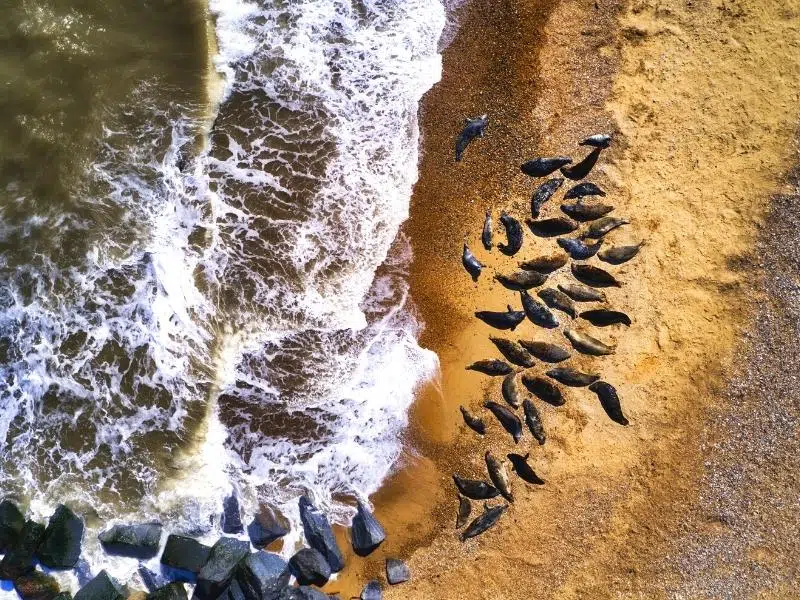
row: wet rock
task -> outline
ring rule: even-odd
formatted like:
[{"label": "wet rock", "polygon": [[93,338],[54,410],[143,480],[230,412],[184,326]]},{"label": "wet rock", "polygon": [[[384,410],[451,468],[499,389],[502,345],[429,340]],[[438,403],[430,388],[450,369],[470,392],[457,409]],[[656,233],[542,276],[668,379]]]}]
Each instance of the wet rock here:
[{"label": "wet rock", "polygon": [[231,581],[228,587],[223,593],[218,596],[217,600],[248,600],[245,595],[244,592],[236,579]]},{"label": "wet rock", "polygon": [[223,512],[221,522],[221,526],[224,533],[234,534],[243,532],[244,529],[241,518],[241,513],[238,499],[235,493],[233,493],[224,499],[223,504]]},{"label": "wet rock", "polygon": [[270,505],[262,505],[247,529],[250,539],[254,546],[261,548],[265,547],[274,541],[288,534],[290,530],[290,526],[288,521],[284,515]]},{"label": "wet rock", "polygon": [[25,523],[25,519],[22,513],[14,503],[8,500],[3,500],[0,504],[0,553],[4,553],[9,548],[13,546],[17,541]]},{"label": "wet rock", "polygon": [[393,585],[405,582],[409,580],[411,575],[408,567],[402,560],[390,558],[386,560],[386,573],[389,584]]},{"label": "wet rock", "polygon": [[247,557],[241,562],[237,579],[245,595],[248,600],[277,600],[283,589],[289,583],[290,575],[289,565],[278,555],[264,551],[260,551]]},{"label": "wet rock", "polygon": [[83,521],[66,506],[62,504],[57,507],[53,515],[51,516],[42,541],[36,553],[41,563],[49,568],[58,569],[74,568],[80,556],[82,538],[84,530]]},{"label": "wet rock", "polygon": [[187,593],[183,584],[179,582],[172,582],[157,589],[148,594],[146,600],[188,600]]},{"label": "wet rock", "polygon": [[321,552],[330,566],[333,573],[341,571],[344,567],[344,559],[336,541],[328,519],[320,510],[315,507],[307,497],[301,496],[299,501],[300,513],[306,539],[310,546]]},{"label": "wet rock", "polygon": [[158,554],[162,530],[161,523],[146,523],[134,525],[116,525],[100,534],[98,538],[106,552],[112,554],[137,558],[150,558]]},{"label": "wet rock", "polygon": [[168,537],[161,558],[161,563],[169,567],[194,574],[198,574],[208,560],[211,550],[211,548],[190,537],[172,534]]},{"label": "wet rock", "polygon": [[312,584],[320,587],[324,586],[327,582],[331,575],[331,570],[324,556],[318,551],[312,548],[303,548],[290,558],[289,565],[292,573],[301,585],[307,585]]},{"label": "wet rock", "polygon": [[385,540],[386,536],[384,529],[367,508],[360,502],[358,502],[357,512],[352,521],[351,529],[352,545],[356,554],[360,556],[366,556],[376,549]]},{"label": "wet rock", "polygon": [[14,580],[13,584],[16,591],[23,600],[52,600],[58,595],[60,590],[58,582],[51,576],[45,574],[40,571],[31,571]]},{"label": "wet rock", "polygon": [[314,588],[304,585],[299,587],[293,587],[289,586],[284,589],[279,597],[279,600],[330,600],[334,598]]},{"label": "wet rock", "polygon": [[12,580],[33,569],[35,552],[42,540],[46,529],[44,525],[28,520],[24,524],[16,543],[8,550],[0,563],[0,579]]},{"label": "wet rock", "polygon": [[162,575],[151,570],[144,565],[140,565],[138,569],[138,573],[142,582],[148,591],[148,592],[152,592],[168,583],[168,582]]},{"label": "wet rock", "polygon": [[229,537],[221,537],[211,549],[207,560],[197,575],[197,584],[194,594],[199,600],[214,600],[227,586],[235,574],[238,563],[250,553],[250,546],[248,542]]},{"label": "wet rock", "polygon": [[104,569],[99,574],[77,592],[74,600],[125,600],[125,595],[123,588],[112,578],[108,574]]},{"label": "wet rock", "polygon": [[365,586],[362,591],[360,595],[360,600],[382,600],[383,596],[381,587],[379,582],[375,580],[370,580]]}]

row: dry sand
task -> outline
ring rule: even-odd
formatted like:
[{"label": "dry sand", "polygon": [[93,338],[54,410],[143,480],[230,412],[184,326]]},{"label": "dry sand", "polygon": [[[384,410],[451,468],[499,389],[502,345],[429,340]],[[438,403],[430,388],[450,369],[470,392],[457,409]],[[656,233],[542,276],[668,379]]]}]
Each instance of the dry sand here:
[{"label": "dry sand", "polygon": [[[385,556],[408,558],[414,580],[387,592],[387,598],[698,598],[791,597],[797,582],[797,394],[781,366],[798,364],[797,352],[780,353],[796,332],[798,289],[796,238],[784,246],[771,245],[774,233],[789,234],[781,215],[797,205],[783,173],[798,159],[793,142],[800,104],[800,0],[564,1],[560,3],[476,0],[462,13],[462,30],[445,54],[445,78],[426,96],[423,121],[424,155],[407,228],[415,250],[411,294],[427,327],[421,343],[440,354],[441,381],[422,392],[415,406],[403,468],[373,500],[391,536],[384,546],[329,587],[349,598],[368,577],[380,576]],[[457,407],[462,403],[477,412],[485,396],[500,399],[500,381],[463,370],[473,360],[498,356],[487,337],[495,332],[472,317],[475,310],[500,310],[519,298],[490,280],[496,266],[510,272],[519,260],[555,250],[555,242],[527,236],[523,250],[514,260],[482,250],[478,238],[486,207],[525,219],[534,182],[520,173],[517,165],[536,155],[585,153],[574,145],[587,133],[612,130],[617,139],[589,178],[609,191],[606,201],[634,223],[609,235],[607,243],[648,242],[641,254],[628,264],[609,268],[625,285],[608,293],[610,305],[633,316],[634,326],[604,328],[597,336],[619,343],[615,356],[573,361],[576,366],[598,371],[619,389],[630,424],[626,429],[609,421],[591,391],[570,389],[566,406],[556,409],[539,403],[549,440],[539,448],[527,433],[518,447],[488,414],[489,431],[483,440],[464,427]],[[453,527],[457,502],[449,474],[484,477],[483,453],[488,447],[498,454],[531,451],[531,464],[548,483],[536,490],[516,480],[516,501],[498,526],[478,539],[461,544]],[[485,113],[492,119],[486,138],[471,145],[462,164],[452,163],[452,140],[464,116]],[[489,267],[474,285],[460,266],[463,236]],[[511,338],[559,339],[526,321]],[[544,210],[544,216],[557,216],[560,195]]]}]

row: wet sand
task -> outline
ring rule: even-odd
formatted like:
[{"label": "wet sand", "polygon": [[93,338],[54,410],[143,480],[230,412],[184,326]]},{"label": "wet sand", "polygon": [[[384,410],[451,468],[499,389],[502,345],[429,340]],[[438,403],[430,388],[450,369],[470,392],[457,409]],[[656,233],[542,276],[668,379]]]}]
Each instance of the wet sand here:
[{"label": "wet sand", "polygon": [[[423,116],[424,154],[407,229],[415,249],[411,292],[426,327],[422,342],[441,356],[441,380],[421,393],[413,411],[406,456],[397,475],[372,499],[390,537],[381,549],[329,587],[349,594],[368,577],[380,576],[385,556],[408,558],[414,580],[388,592],[388,598],[511,598],[523,593],[556,598],[654,597],[783,597],[796,574],[797,515],[788,508],[800,487],[791,474],[797,400],[783,374],[780,332],[794,324],[787,306],[798,276],[772,277],[764,251],[790,202],[783,172],[798,159],[794,143],[800,93],[798,1],[701,1],[668,8],[656,1],[528,3],[475,1],[462,13],[462,29],[445,54],[443,81],[426,96]],[[480,229],[487,207],[526,218],[534,182],[520,173],[517,165],[534,155],[585,153],[574,145],[588,133],[608,130],[617,137],[589,178],[610,193],[604,200],[634,223],[607,236],[607,245],[647,240],[640,256],[618,268],[590,260],[616,274],[624,286],[607,292],[610,305],[633,316],[633,326],[600,329],[598,337],[619,343],[615,356],[574,360],[573,365],[599,372],[619,389],[631,426],[624,428],[609,421],[591,391],[570,389],[565,407],[539,406],[549,438],[541,448],[527,434],[518,447],[488,414],[489,431],[483,440],[462,425],[459,403],[478,412],[485,397],[500,400],[500,381],[463,370],[471,361],[498,356],[487,336],[497,333],[473,317],[474,310],[501,310],[519,297],[491,281],[496,266],[507,272],[519,261],[555,250],[555,242],[528,236],[515,260],[480,248]],[[462,545],[454,529],[456,499],[450,473],[484,478],[483,452],[488,449],[501,456],[511,451],[531,452],[531,463],[548,484],[534,489],[516,480],[516,501],[496,529]],[[462,164],[452,163],[452,143],[463,116],[490,113],[488,136],[470,146]],[[459,264],[463,236],[488,268],[475,285]],[[560,333],[538,329],[528,322],[508,337],[558,340]],[[783,405],[780,427],[741,420],[742,412],[772,414]],[[745,475],[753,484],[746,497],[730,500]],[[756,392],[774,382],[777,395],[767,404]],[[557,216],[560,195],[546,207],[543,216]],[[706,549],[718,547],[736,558],[721,559]],[[753,322],[767,304],[773,320]],[[758,432],[752,437],[741,433],[751,426]],[[570,278],[561,273],[547,285]],[[748,585],[736,584],[746,572]]]}]

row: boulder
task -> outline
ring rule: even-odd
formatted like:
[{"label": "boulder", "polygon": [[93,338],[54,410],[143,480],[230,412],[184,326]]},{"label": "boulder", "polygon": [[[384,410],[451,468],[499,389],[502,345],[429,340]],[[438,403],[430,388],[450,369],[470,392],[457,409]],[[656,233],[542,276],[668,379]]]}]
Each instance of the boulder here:
[{"label": "boulder", "polygon": [[153,557],[157,555],[160,543],[162,528],[161,523],[145,523],[134,525],[115,525],[111,528],[101,533],[98,537],[105,551],[111,554],[144,559]]},{"label": "boulder", "polygon": [[331,600],[332,597],[314,588],[305,585],[297,587],[288,586],[284,589],[279,597],[279,600]]},{"label": "boulder", "polygon": [[187,593],[183,584],[179,582],[172,582],[153,591],[148,594],[146,600],[188,600]]},{"label": "boulder", "polygon": [[42,564],[53,569],[61,569],[74,568],[80,556],[82,539],[84,528],[83,521],[66,506],[62,504],[57,507],[53,515],[51,516],[42,541],[37,551],[37,556]]},{"label": "boulder", "polygon": [[53,600],[73,600],[72,594],[70,592],[66,591],[67,592],[61,592],[54,597]]},{"label": "boulder", "polygon": [[235,573],[239,562],[250,553],[250,546],[248,542],[229,537],[221,537],[211,549],[207,560],[198,574],[197,583],[194,594],[199,600],[215,600],[229,584]]},{"label": "boulder", "polygon": [[386,560],[386,573],[389,584],[393,585],[405,582],[409,580],[411,575],[408,566],[402,561],[398,559],[390,558]]},{"label": "boulder", "polygon": [[108,574],[104,569],[99,574],[77,592],[73,600],[125,600],[125,595],[123,588],[112,578]]},{"label": "boulder", "polygon": [[0,554],[4,553],[16,543],[25,523],[25,519],[22,513],[14,503],[8,500],[3,500],[0,504]]},{"label": "boulder", "polygon": [[33,570],[16,578],[13,582],[14,588],[23,600],[52,600],[58,595],[60,590],[58,582],[51,576],[39,571]]},{"label": "boulder", "polygon": [[211,550],[211,548],[190,537],[172,534],[168,537],[160,561],[163,564],[169,567],[197,575],[208,560]]},{"label": "boulder", "polygon": [[325,558],[334,573],[341,571],[344,567],[344,559],[336,541],[332,529],[326,516],[312,504],[306,496],[301,496],[299,502],[300,514],[306,539],[311,547],[319,551]]},{"label": "boulder", "polygon": [[383,596],[381,587],[379,582],[375,580],[370,580],[365,586],[362,590],[360,596],[360,600],[382,600]]},{"label": "boulder", "polygon": [[245,596],[249,600],[277,600],[283,588],[288,584],[290,577],[290,570],[288,564],[278,555],[264,551],[260,551],[246,557],[241,563],[237,579]]},{"label": "boulder", "polygon": [[224,591],[218,596],[217,600],[248,600],[245,595],[236,579],[234,579]]},{"label": "boulder", "polygon": [[360,502],[358,502],[357,513],[352,520],[351,531],[352,546],[355,553],[360,556],[367,556],[379,546],[385,540],[386,536],[384,529],[367,508]]},{"label": "boulder", "polygon": [[290,530],[290,526],[288,521],[284,515],[269,505],[262,505],[247,529],[251,541],[255,547],[260,548],[265,547],[274,541],[288,534]]},{"label": "boulder", "polygon": [[221,521],[222,532],[231,534],[240,533],[244,531],[238,499],[235,493],[233,493],[224,499],[223,504],[223,511]]},{"label": "boulder", "polygon": [[148,591],[148,592],[152,592],[167,584],[168,582],[162,575],[151,570],[145,566],[140,564],[138,571],[139,576],[143,584]]},{"label": "boulder", "polygon": [[8,550],[0,563],[0,579],[12,580],[33,569],[35,553],[44,536],[46,529],[44,525],[28,520],[24,524],[16,543]]},{"label": "boulder", "polygon": [[304,585],[312,584],[320,587],[324,586],[327,582],[331,575],[331,570],[324,556],[318,551],[312,548],[303,548],[290,558],[289,564],[292,574],[296,577],[299,584]]}]

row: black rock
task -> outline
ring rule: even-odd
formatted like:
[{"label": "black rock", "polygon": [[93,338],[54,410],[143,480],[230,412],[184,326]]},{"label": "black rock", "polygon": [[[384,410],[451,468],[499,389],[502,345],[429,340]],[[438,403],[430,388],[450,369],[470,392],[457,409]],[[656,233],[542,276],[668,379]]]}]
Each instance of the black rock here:
[{"label": "black rock", "polygon": [[16,543],[8,550],[0,563],[0,579],[12,580],[33,569],[35,553],[43,538],[46,529],[44,525],[28,520],[24,524]]},{"label": "black rock", "polygon": [[330,566],[333,573],[341,571],[344,567],[344,559],[336,541],[330,524],[326,516],[314,506],[306,496],[301,496],[299,500],[300,514],[304,530],[304,534],[310,546],[321,552]]},{"label": "black rock", "polygon": [[61,592],[54,597],[53,600],[73,600],[72,594],[70,592],[66,591],[67,592]]},{"label": "black rock", "polygon": [[179,582],[172,582],[153,591],[147,595],[147,600],[188,600],[187,593],[183,584]]},{"label": "black rock", "polygon": [[289,565],[292,573],[301,585],[307,585],[312,584],[320,587],[324,586],[327,582],[331,575],[331,570],[324,556],[318,551],[312,548],[303,548],[290,558]]},{"label": "black rock", "polygon": [[39,560],[43,565],[53,569],[62,569],[73,568],[79,559],[81,550],[81,544],[84,528],[83,521],[66,506],[62,504],[56,508],[54,513],[50,518],[42,541],[36,553]]},{"label": "black rock", "polygon": [[314,588],[305,585],[297,587],[286,586],[279,597],[279,600],[331,600],[332,597]]},{"label": "black rock", "polygon": [[269,505],[261,505],[259,512],[255,516],[253,520],[247,528],[248,534],[253,545],[259,548],[265,547],[274,541],[288,534],[290,530],[290,526],[288,521],[284,515]]},{"label": "black rock", "polygon": [[245,595],[244,592],[236,579],[234,579],[224,591],[218,596],[217,600],[248,600]]},{"label": "black rock", "polygon": [[14,503],[8,500],[3,500],[0,504],[0,554],[5,552],[9,548],[13,546],[17,541],[25,523],[25,519],[22,513]]},{"label": "black rock", "polygon": [[53,600],[59,593],[60,589],[57,581],[53,577],[39,571],[33,570],[15,579],[13,583],[16,591],[23,600]]},{"label": "black rock", "polygon": [[235,573],[238,563],[250,553],[250,546],[248,542],[229,537],[221,537],[211,549],[207,560],[198,574],[197,583],[194,594],[200,600],[214,600],[228,585]]},{"label": "black rock", "polygon": [[134,525],[116,525],[100,534],[98,538],[106,551],[110,554],[139,558],[150,558],[158,554],[162,530],[161,523],[146,523]]},{"label": "black rock", "polygon": [[125,595],[124,589],[112,578],[108,574],[104,569],[99,574],[77,592],[75,596],[74,600],[125,600]]},{"label": "black rock", "polygon": [[241,563],[237,579],[245,595],[248,600],[276,600],[285,586],[289,583],[290,575],[289,565],[278,555],[263,551],[248,555]]},{"label": "black rock", "polygon": [[393,585],[405,582],[409,580],[411,575],[408,567],[402,560],[390,558],[386,560],[386,573],[389,584]]},{"label": "black rock", "polygon": [[362,590],[360,596],[360,600],[382,600],[383,596],[381,587],[379,582],[375,580],[370,580],[365,586]]},{"label": "black rock", "polygon": [[386,536],[384,529],[367,508],[360,502],[358,502],[357,513],[352,520],[351,531],[352,545],[356,554],[360,556],[367,556],[379,546],[385,540]]},{"label": "black rock", "polygon": [[141,579],[148,592],[152,592],[168,583],[168,582],[160,573],[156,573],[145,566],[140,564],[138,572]]},{"label": "black rock", "polygon": [[221,520],[221,526],[224,533],[234,534],[243,532],[244,528],[242,523],[239,503],[236,494],[234,493],[224,499],[223,504],[223,512]]},{"label": "black rock", "polygon": [[208,560],[211,550],[211,548],[190,537],[172,534],[168,537],[160,561],[163,564],[169,567],[194,574],[198,574]]}]

